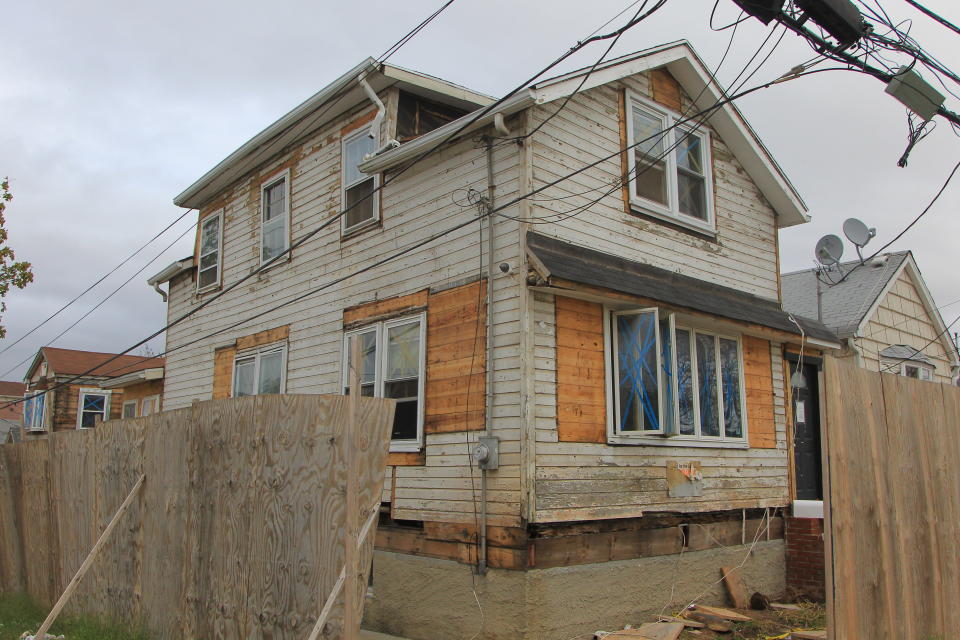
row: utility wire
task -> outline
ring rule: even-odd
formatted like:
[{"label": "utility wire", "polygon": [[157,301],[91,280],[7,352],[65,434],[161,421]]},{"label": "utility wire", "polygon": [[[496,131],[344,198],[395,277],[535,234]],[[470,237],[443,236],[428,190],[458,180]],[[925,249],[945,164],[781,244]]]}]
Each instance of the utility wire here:
[{"label": "utility wire", "polygon": [[121,262],[48,317],[28,331],[11,344],[5,346],[0,352],[1,355],[24,340],[79,300],[82,297],[110,276],[116,272],[155,241],[167,231],[179,222],[194,209],[188,209]]},{"label": "utility wire", "polygon": [[449,0],[410,31],[402,38],[378,57],[378,61],[382,63],[387,59],[393,55],[453,3],[456,0]]},{"label": "utility wire", "polygon": [[[950,328],[960,320],[960,316],[957,316],[952,322],[945,327],[943,331],[939,332],[936,336],[927,342],[924,346],[917,350],[917,353],[921,353],[928,347],[938,340],[943,336],[948,333]],[[907,357],[905,358],[900,358],[881,369],[881,372],[889,371],[906,361],[912,358]]]},{"label": "utility wire", "polygon": [[929,17],[930,17],[944,26],[959,34],[960,34],[960,27],[953,24],[924,6],[913,0],[904,0],[909,4],[917,9]]}]

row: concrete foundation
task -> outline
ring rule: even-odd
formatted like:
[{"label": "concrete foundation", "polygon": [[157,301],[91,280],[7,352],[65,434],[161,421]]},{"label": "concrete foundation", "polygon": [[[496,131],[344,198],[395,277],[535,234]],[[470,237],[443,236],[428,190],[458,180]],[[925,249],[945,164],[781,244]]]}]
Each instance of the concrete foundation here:
[{"label": "concrete foundation", "polygon": [[[738,566],[748,553],[748,545],[621,561],[522,571],[491,570],[484,576],[473,575],[471,567],[452,561],[377,551],[374,560],[374,596],[366,601],[364,628],[417,640],[563,640],[602,629],[612,630],[653,620],[664,607],[672,613],[699,595],[701,604],[727,605],[726,592],[720,580],[720,566]],[[759,591],[777,599],[785,589],[785,548],[783,540],[758,542],[742,567],[744,580],[750,592]]]}]

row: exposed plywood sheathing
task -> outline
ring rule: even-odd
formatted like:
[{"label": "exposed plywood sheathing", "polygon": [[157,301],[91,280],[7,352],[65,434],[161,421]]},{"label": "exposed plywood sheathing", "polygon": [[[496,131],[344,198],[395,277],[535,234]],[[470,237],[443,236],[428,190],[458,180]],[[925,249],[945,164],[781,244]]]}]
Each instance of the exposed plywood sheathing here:
[{"label": "exposed plywood sheathing", "polygon": [[681,96],[682,92],[679,84],[666,68],[660,68],[649,71],[652,99],[663,106],[675,112],[681,112],[682,108]]},{"label": "exposed plywood sheathing", "polygon": [[408,295],[398,296],[377,300],[348,308],[343,311],[343,323],[346,328],[385,319],[422,309],[427,305],[428,295],[428,290],[424,290]]},{"label": "exposed plywood sheathing", "polygon": [[231,346],[218,349],[214,352],[213,391],[213,399],[220,399],[229,398],[232,393],[233,366],[237,350],[235,346]]},{"label": "exposed plywood sheathing", "polygon": [[747,420],[750,446],[758,448],[773,448],[777,447],[776,427],[774,417],[774,391],[772,373],[771,345],[769,341],[751,336],[742,336],[746,401],[747,405]]},{"label": "exposed plywood sheathing", "polygon": [[556,301],[557,431],[559,440],[565,442],[606,442],[605,366],[603,324],[603,306],[597,303],[557,296]]}]

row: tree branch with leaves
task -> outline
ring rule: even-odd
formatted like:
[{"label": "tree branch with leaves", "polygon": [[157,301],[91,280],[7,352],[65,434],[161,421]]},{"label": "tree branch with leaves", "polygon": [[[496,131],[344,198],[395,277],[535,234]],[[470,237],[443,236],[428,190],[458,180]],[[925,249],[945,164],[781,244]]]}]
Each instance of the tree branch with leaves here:
[{"label": "tree branch with leaves", "polygon": [[[6,304],[4,299],[12,286],[22,289],[29,283],[33,281],[34,276],[29,262],[22,261],[16,262],[14,251],[7,245],[8,235],[6,228],[5,212],[8,204],[13,198],[9,185],[9,179],[5,177],[0,184],[0,315],[6,311]],[[4,338],[7,330],[0,324],[0,338]]]}]

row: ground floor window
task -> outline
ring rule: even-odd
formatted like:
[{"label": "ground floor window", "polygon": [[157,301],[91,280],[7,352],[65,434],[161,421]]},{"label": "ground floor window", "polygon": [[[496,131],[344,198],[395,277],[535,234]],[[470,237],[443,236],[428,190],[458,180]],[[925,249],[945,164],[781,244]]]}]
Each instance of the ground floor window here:
[{"label": "ground floor window", "polygon": [[138,401],[133,400],[131,401],[124,401],[122,407],[122,418],[124,419],[137,417]]},{"label": "ground floor window", "polygon": [[744,442],[746,426],[741,337],[677,323],[675,315],[654,308],[627,311],[610,311],[608,322],[612,432],[613,438],[645,436],[672,436],[694,440]]},{"label": "ground floor window", "polygon": [[97,389],[81,389],[79,393],[79,398],[77,422],[77,428],[90,428],[95,427],[98,419],[102,421],[109,419],[110,403],[110,392]]},{"label": "ground floor window", "polygon": [[397,399],[396,411],[391,441],[391,449],[395,451],[419,449],[423,431],[423,375],[425,363],[425,314],[418,315],[374,323],[345,333],[344,338],[342,385],[345,393],[349,393],[350,349],[350,339],[355,336],[360,340],[361,357],[360,368],[360,389],[362,395]]},{"label": "ground floor window", "polygon": [[23,425],[26,430],[43,430],[45,427],[45,403],[46,393],[29,392],[25,395],[23,413]]},{"label": "ground floor window", "polygon": [[286,344],[273,344],[238,353],[234,362],[234,373],[232,393],[233,397],[283,393],[285,388]]}]

